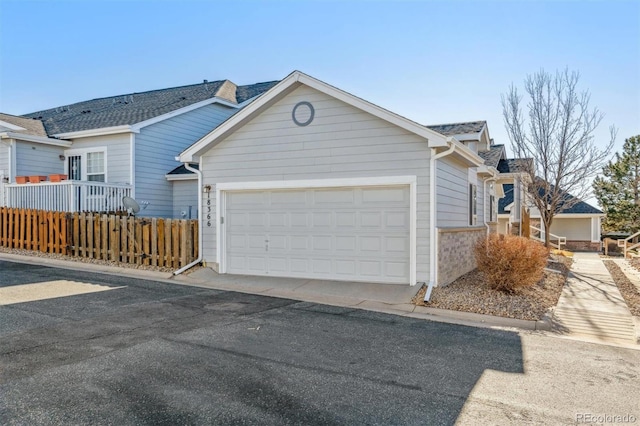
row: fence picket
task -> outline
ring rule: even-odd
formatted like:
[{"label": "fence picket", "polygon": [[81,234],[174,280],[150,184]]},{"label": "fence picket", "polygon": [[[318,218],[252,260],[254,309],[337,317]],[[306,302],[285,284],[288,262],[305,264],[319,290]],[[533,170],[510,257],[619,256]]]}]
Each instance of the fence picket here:
[{"label": "fence picket", "polygon": [[165,241],[164,243],[165,237],[165,230],[164,219],[157,219],[157,242],[158,252],[157,254],[158,266],[165,266]]},{"label": "fence picket", "polygon": [[88,258],[108,260],[118,262],[177,268],[192,262],[198,255],[198,224],[196,220],[186,220],[154,218],[150,219],[93,213],[69,213],[39,210],[0,207],[0,245],[9,248],[16,248]]}]

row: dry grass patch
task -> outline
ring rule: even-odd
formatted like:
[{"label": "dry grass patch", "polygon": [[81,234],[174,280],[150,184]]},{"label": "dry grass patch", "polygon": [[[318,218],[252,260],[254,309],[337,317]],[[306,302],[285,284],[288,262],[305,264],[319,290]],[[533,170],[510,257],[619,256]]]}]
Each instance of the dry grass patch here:
[{"label": "dry grass patch", "polygon": [[464,275],[452,283],[444,287],[437,287],[433,289],[430,302],[424,304],[425,287],[414,298],[414,304],[430,307],[483,314],[526,320],[541,320],[548,311],[556,305],[562,291],[572,260],[563,256],[551,255],[553,261],[548,264],[549,268],[560,271],[561,273],[544,271],[542,279],[532,286],[522,287],[511,293],[491,289],[484,275],[476,269]]}]

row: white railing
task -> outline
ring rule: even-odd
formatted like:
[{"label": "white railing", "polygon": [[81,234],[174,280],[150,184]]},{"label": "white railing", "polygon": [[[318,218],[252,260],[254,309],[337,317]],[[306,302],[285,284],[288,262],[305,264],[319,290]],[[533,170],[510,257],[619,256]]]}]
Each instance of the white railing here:
[{"label": "white railing", "polygon": [[[562,246],[566,245],[566,236],[559,236],[553,233],[549,233],[550,239],[550,245],[555,248],[561,250]],[[535,239],[544,243],[545,241],[545,231],[530,224],[530,238]]]},{"label": "white railing", "polygon": [[71,212],[112,212],[126,210],[122,204],[122,197],[131,195],[131,185],[97,182],[68,180],[60,182],[44,182],[32,184],[8,184],[0,183],[0,205],[12,208],[19,208]]},{"label": "white railing", "polygon": [[[627,258],[627,255],[630,250],[633,250],[639,247],[640,247],[640,242],[637,241],[637,239],[640,235],[640,231],[623,240],[619,240],[617,241],[618,247],[622,247],[624,251],[624,257]],[[633,240],[636,239],[636,241]]]}]

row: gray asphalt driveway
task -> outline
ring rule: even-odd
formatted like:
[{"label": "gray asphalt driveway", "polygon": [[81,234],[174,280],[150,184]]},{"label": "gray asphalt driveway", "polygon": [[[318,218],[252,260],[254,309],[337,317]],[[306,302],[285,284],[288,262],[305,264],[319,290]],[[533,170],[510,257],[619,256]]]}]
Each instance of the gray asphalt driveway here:
[{"label": "gray asphalt driveway", "polygon": [[62,279],[106,286],[112,290],[0,306],[0,424],[318,424],[453,424],[477,381],[487,368],[509,373],[523,373],[521,338],[515,333],[451,325],[344,308],[258,296],[0,261],[0,288]]}]

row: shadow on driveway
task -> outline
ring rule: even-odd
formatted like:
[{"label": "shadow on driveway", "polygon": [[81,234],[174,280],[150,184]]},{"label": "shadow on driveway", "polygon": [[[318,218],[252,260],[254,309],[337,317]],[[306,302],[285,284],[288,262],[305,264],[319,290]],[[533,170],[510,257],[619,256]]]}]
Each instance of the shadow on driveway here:
[{"label": "shadow on driveway", "polygon": [[517,333],[452,325],[332,306],[99,275],[50,269],[48,279],[73,279],[123,287],[116,290],[0,307],[0,325],[32,319],[29,327],[13,326],[3,335],[0,353],[0,424],[277,424],[453,424],[477,381],[486,369],[523,374],[522,347]]}]

